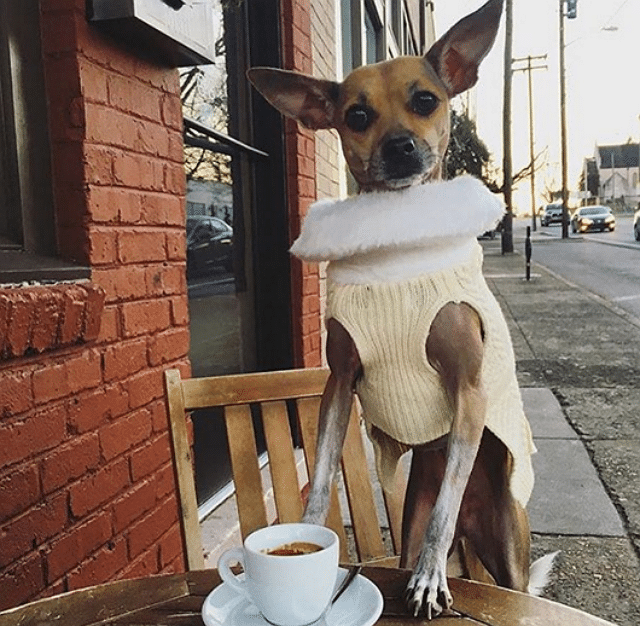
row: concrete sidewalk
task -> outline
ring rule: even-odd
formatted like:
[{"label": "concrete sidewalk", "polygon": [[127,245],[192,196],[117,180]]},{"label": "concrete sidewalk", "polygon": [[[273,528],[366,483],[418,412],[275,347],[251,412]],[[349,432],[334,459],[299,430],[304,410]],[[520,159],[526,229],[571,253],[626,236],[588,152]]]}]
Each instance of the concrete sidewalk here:
[{"label": "concrete sidewalk", "polygon": [[541,534],[606,536],[617,537],[625,536],[625,530],[619,515],[608,496],[583,444],[576,433],[569,425],[556,398],[549,388],[523,388],[522,393],[525,412],[530,422],[538,451],[534,457],[535,485],[528,507],[532,532]]},{"label": "concrete sidewalk", "polygon": [[529,507],[533,536],[533,556],[556,550],[562,550],[547,596],[624,626],[640,625],[640,393],[640,322],[611,303],[570,283],[535,262],[538,258],[544,264],[544,237],[534,241],[531,281],[525,281],[524,241],[515,241],[516,254],[501,255],[499,239],[481,242],[485,251],[484,273],[505,314],[512,336],[521,391],[538,450],[534,458],[536,483]]}]

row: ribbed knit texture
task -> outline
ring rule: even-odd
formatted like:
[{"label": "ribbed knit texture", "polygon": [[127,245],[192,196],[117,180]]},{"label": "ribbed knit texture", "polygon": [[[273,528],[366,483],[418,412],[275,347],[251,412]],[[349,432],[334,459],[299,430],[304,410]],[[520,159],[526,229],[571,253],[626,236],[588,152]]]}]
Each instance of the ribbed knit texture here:
[{"label": "ribbed knit texture", "polygon": [[392,478],[398,459],[409,446],[433,441],[448,433],[452,425],[453,409],[438,375],[427,360],[425,346],[430,327],[438,311],[448,302],[467,303],[477,311],[483,324],[485,349],[482,368],[482,380],[488,397],[486,425],[508,448],[514,459],[510,489],[517,500],[526,506],[533,487],[533,474],[530,456],[535,450],[529,426],[524,413],[516,377],[513,350],[505,319],[481,272],[482,252],[477,244],[471,258],[454,268],[397,282],[347,285],[333,282],[328,286],[327,318],[334,318],[343,325],[355,342],[363,367],[363,376],[358,385],[357,391],[376,451],[381,480],[386,483]]}]

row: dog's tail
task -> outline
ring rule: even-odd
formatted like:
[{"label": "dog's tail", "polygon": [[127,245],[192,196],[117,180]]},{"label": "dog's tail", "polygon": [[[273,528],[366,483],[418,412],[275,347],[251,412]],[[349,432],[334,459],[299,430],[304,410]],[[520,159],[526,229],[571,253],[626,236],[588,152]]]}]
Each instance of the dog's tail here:
[{"label": "dog's tail", "polygon": [[540,596],[548,584],[555,560],[560,551],[557,551],[546,555],[536,560],[530,567],[529,585],[527,590],[530,595],[536,596]]}]

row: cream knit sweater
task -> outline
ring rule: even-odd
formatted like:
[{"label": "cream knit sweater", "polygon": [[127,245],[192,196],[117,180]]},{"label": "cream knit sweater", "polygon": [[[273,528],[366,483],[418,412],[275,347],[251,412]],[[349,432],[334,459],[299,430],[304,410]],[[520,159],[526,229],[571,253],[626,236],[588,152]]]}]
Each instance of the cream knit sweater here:
[{"label": "cream knit sweater", "polygon": [[[362,195],[354,199],[313,205],[302,232],[292,251],[303,258],[322,256],[330,260],[326,317],[340,321],[355,342],[364,371],[356,389],[375,450],[382,484],[389,484],[400,456],[413,445],[434,441],[449,432],[453,417],[452,405],[438,375],[427,360],[425,348],[430,327],[438,311],[449,302],[466,302],[478,312],[483,325],[485,349],[481,376],[488,400],[485,425],[509,448],[514,460],[510,484],[514,497],[525,506],[533,488],[531,454],[535,451],[528,422],[525,418],[516,377],[513,351],[505,319],[482,275],[482,251],[474,235],[488,229],[502,213],[502,205],[478,182],[467,177],[444,183],[436,183],[398,192]],[[405,227],[388,234],[383,227],[385,217],[405,219]],[[380,203],[380,223],[376,223],[375,203]],[[309,244],[309,228],[313,229],[313,245]],[[444,224],[438,217],[446,210]],[[434,224],[425,219],[425,213],[433,218]]]}]

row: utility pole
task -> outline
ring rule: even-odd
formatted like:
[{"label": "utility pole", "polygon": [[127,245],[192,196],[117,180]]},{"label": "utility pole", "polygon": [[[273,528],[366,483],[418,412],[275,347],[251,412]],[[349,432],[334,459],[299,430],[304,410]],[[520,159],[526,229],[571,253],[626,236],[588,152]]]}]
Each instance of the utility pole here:
[{"label": "utility pole", "polygon": [[502,254],[513,253],[513,218],[512,195],[512,167],[511,144],[511,110],[512,88],[512,70],[511,66],[512,60],[513,36],[513,0],[506,0],[505,15],[505,40],[504,65],[503,125],[503,172],[504,178],[503,187],[504,199],[507,210],[504,219],[501,240]]},{"label": "utility pole", "polygon": [[568,192],[568,165],[567,142],[566,99],[565,53],[565,44],[564,21],[565,15],[564,8],[565,2],[567,5],[567,17],[574,20],[577,16],[577,0],[560,0],[559,5],[559,46],[560,76],[560,107],[561,141],[562,179],[562,202],[563,210],[562,233],[562,239],[567,239],[569,235]]},{"label": "utility pole", "polygon": [[532,230],[537,231],[536,212],[535,189],[535,154],[534,125],[534,109],[533,94],[532,71],[540,69],[547,69],[547,65],[541,65],[533,66],[531,61],[544,60],[548,59],[546,53],[545,55],[533,56],[529,55],[522,58],[514,58],[512,62],[515,63],[527,62],[527,66],[513,69],[513,73],[521,71],[528,73],[529,114],[530,155],[531,171],[531,199],[532,221]]}]

